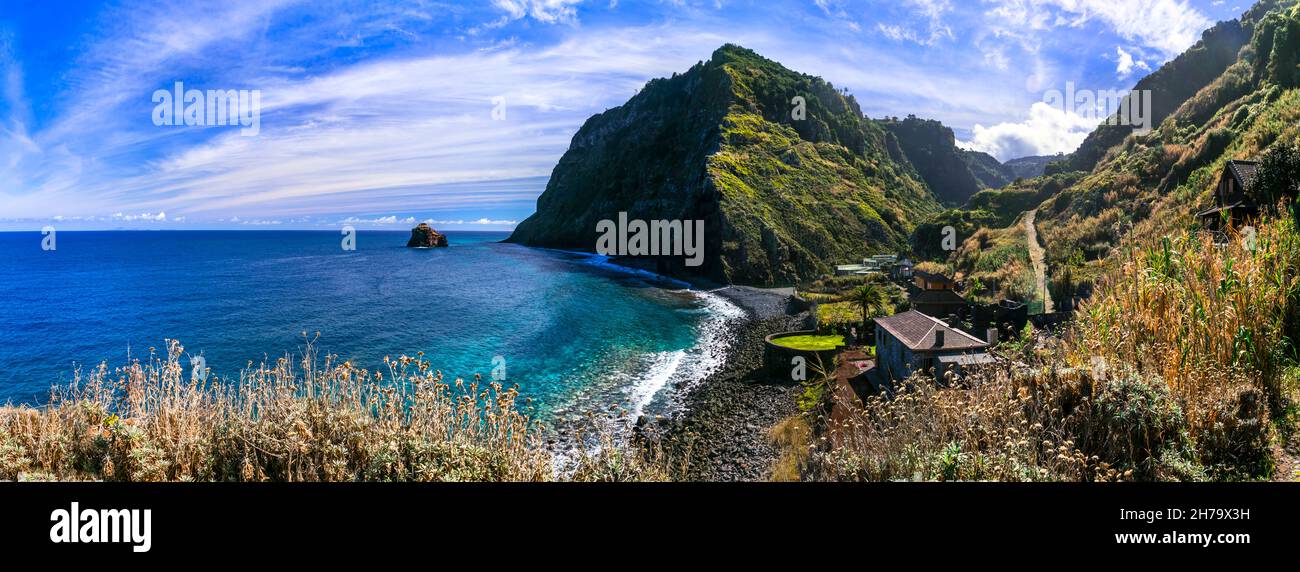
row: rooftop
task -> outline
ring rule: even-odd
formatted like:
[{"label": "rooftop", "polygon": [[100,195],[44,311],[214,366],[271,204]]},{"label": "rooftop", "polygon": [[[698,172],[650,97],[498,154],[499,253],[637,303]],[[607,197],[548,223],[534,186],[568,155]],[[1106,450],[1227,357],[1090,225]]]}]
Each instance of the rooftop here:
[{"label": "rooftop", "polygon": [[1250,188],[1258,172],[1258,163],[1254,161],[1234,160],[1230,160],[1226,166],[1246,189]]},{"label": "rooftop", "polygon": [[[958,329],[952,328],[940,320],[917,311],[913,310],[887,317],[875,319],[877,324],[914,351],[957,350],[981,350],[987,347],[987,343]],[[944,331],[944,343],[941,348],[935,345],[937,331]]]}]

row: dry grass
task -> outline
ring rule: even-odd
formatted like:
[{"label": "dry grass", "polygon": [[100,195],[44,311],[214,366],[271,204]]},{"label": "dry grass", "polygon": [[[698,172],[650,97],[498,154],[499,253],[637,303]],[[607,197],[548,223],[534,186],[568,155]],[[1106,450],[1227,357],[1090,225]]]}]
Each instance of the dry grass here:
[{"label": "dry grass", "polygon": [[1036,290],[1036,284],[1022,222],[1018,219],[1004,229],[980,229],[960,245],[951,258],[955,269],[961,274],[970,290],[967,294],[979,301],[994,301],[1004,298],[1029,301],[1042,297]]},{"label": "dry grass", "polygon": [[318,357],[310,345],[299,360],[286,357],[243,373],[236,384],[195,381],[182,364],[183,348],[173,340],[163,354],[110,372],[104,364],[54,393],[51,403],[44,408],[0,407],[0,479],[118,480],[124,481],[448,481],[640,480],[666,477],[639,449],[619,446],[602,430],[579,451],[572,472],[557,471],[556,457],[543,444],[543,428],[520,410],[518,389],[480,381],[447,380],[419,356],[387,360],[388,373],[365,371],[332,356]]},{"label": "dry grass", "polygon": [[1082,306],[1076,359],[1100,358],[1128,363],[1165,380],[1181,398],[1193,403],[1221,392],[1224,381],[1210,372],[1225,373],[1257,386],[1267,395],[1274,411],[1280,411],[1283,396],[1278,382],[1282,370],[1295,356],[1287,337],[1296,322],[1296,297],[1300,292],[1300,237],[1290,217],[1281,217],[1254,230],[1254,238],[1239,234],[1232,236],[1225,246],[1216,246],[1208,235],[1187,235],[1150,241],[1121,255],[1122,265],[1100,284],[1100,295]]},{"label": "dry grass", "polygon": [[801,414],[785,419],[770,430],[769,435],[772,443],[777,446],[780,451],[780,455],[772,467],[769,480],[779,482],[794,482],[800,480],[800,467],[806,464],[808,459],[813,430],[805,415]]},{"label": "dry grass", "polygon": [[1052,480],[1155,480],[1254,479],[1266,477],[1273,468],[1270,446],[1274,425],[1286,431],[1296,388],[1295,336],[1300,308],[1300,234],[1290,216],[1264,223],[1257,229],[1253,246],[1238,239],[1218,247],[1207,237],[1192,234],[1137,243],[1080,312],[1074,328],[1064,340],[1041,339],[1003,347],[1011,354],[998,366],[943,385],[919,375],[905,383],[893,398],[873,398],[844,421],[824,431],[803,471],[806,478],[829,480],[931,479]]},{"label": "dry grass", "polygon": [[[1147,460],[1160,458],[1180,447],[1177,409],[1160,390],[1128,377],[1101,381],[1085,370],[1054,370],[1020,374],[1004,369],[988,371],[969,385],[944,388],[921,376],[908,380],[892,398],[874,397],[839,424],[826,441],[836,440],[838,447],[820,450],[808,467],[807,477],[822,480],[984,480],[1013,481],[1065,480],[1106,481],[1181,477],[1175,471]],[[1130,409],[1140,414],[1121,420],[1110,414],[1113,409]]]}]

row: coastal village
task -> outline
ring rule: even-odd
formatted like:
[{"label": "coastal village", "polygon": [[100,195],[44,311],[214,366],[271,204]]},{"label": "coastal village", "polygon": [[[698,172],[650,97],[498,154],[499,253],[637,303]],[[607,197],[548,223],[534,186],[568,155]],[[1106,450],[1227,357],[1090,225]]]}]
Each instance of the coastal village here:
[{"label": "coastal village", "polygon": [[[796,303],[809,308],[808,329],[767,336],[769,374],[779,375],[797,355],[827,370],[838,386],[850,388],[860,397],[891,392],[896,385],[917,372],[949,381],[959,378],[968,370],[995,362],[990,350],[1001,339],[1023,335],[1026,327],[1038,322],[1044,328],[1068,319],[1068,314],[1030,316],[1026,302],[1006,299],[987,304],[966,298],[964,282],[902,257],[886,253],[866,257],[859,263],[837,265],[834,277],[825,277],[809,290],[793,293]],[[860,311],[848,319],[836,318],[845,305]]]},{"label": "coastal village", "polygon": [[[960,276],[950,276],[941,265],[931,262],[916,263],[908,257],[894,254],[869,254],[857,262],[835,265],[834,276],[825,276],[805,289],[790,292],[794,305],[807,310],[806,329],[766,336],[766,369],[771,377],[786,375],[795,356],[818,365],[839,390],[837,394],[864,399],[874,395],[890,395],[899,383],[918,373],[930,376],[942,384],[956,383],[975,369],[998,363],[993,350],[1000,342],[1053,331],[1072,319],[1074,299],[1061,301],[1061,311],[1043,311],[1053,306],[1042,301],[1012,299],[982,300]],[[1214,194],[1215,206],[1196,215],[1204,230],[1221,244],[1232,229],[1240,229],[1259,216],[1259,201],[1247,191],[1255,180],[1259,162],[1233,159],[1223,166]]]}]

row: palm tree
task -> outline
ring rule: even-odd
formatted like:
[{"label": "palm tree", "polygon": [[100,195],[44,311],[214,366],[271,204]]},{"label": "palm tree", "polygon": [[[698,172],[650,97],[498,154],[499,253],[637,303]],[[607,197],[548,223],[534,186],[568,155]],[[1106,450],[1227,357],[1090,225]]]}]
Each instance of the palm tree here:
[{"label": "palm tree", "polygon": [[857,304],[861,308],[862,314],[863,333],[865,334],[869,315],[876,315],[882,312],[885,304],[885,292],[876,282],[869,282],[851,291],[849,295],[849,300]]}]

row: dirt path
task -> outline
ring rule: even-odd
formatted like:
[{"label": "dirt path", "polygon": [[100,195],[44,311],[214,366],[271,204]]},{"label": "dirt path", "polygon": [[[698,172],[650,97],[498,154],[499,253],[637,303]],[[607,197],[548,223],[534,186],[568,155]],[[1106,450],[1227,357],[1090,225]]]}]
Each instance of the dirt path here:
[{"label": "dirt path", "polygon": [[1043,296],[1045,314],[1054,312],[1054,305],[1047,288],[1045,253],[1039,242],[1035,225],[1036,209],[1028,211],[1025,215],[1024,221],[1027,243],[1029,254],[1036,278],[1036,288],[1039,295]]}]

